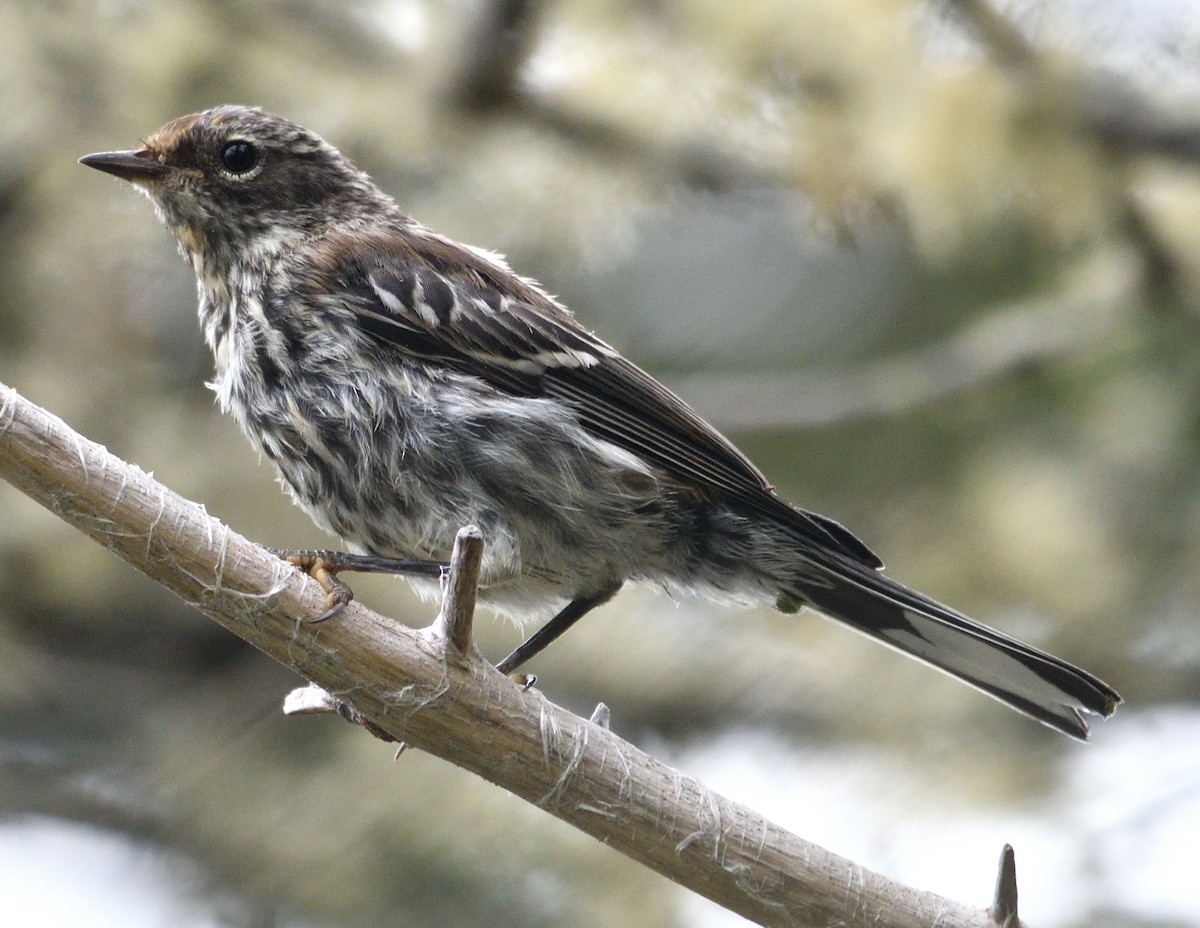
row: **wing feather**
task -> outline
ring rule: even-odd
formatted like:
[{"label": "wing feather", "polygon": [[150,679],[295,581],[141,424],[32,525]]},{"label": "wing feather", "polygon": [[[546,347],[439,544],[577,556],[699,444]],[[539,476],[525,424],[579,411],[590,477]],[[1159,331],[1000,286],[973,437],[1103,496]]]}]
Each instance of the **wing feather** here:
[{"label": "wing feather", "polygon": [[327,256],[326,279],[312,282],[327,292],[334,281],[362,332],[409,357],[435,361],[478,377],[513,395],[554,397],[570,404],[584,429],[656,465],[701,496],[726,498],[789,524],[803,543],[837,552],[873,569],[883,565],[869,548],[837,522],[791,506],[775,495],[764,474],[742,453],[670,390],[577,323],[572,314],[537,287],[485,256],[415,226],[375,236],[331,234],[323,243],[322,253]]}]

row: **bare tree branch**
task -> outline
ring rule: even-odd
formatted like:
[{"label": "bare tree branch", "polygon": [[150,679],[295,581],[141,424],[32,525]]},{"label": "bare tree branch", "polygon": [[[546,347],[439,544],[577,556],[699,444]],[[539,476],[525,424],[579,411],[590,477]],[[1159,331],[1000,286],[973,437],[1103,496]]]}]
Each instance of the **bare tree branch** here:
[{"label": "bare tree branch", "polygon": [[[70,429],[63,422],[0,383],[0,474],[35,500],[201,610],[207,616],[313,682],[377,732],[451,761],[536,805],[682,885],[764,926],[864,926],[982,928],[998,924],[992,914],[898,884],[806,841],[659,762],[599,725],[572,715],[533,690],[525,691],[480,658],[470,644],[467,599],[473,595],[468,568],[448,594],[444,621],[424,630],[410,630],[353,602],[333,620],[314,626],[304,620],[324,610],[324,594],[317,583],[130,465]],[[446,634],[453,633],[466,648],[452,646]]]}]

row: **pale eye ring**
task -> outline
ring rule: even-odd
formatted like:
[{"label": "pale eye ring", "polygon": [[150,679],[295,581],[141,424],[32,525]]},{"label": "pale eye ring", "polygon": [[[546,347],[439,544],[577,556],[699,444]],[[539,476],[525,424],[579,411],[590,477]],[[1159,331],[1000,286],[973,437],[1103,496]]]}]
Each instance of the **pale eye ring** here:
[{"label": "pale eye ring", "polygon": [[252,172],[259,165],[261,158],[259,148],[247,140],[232,140],[222,147],[219,158],[222,169],[233,176],[243,176]]}]

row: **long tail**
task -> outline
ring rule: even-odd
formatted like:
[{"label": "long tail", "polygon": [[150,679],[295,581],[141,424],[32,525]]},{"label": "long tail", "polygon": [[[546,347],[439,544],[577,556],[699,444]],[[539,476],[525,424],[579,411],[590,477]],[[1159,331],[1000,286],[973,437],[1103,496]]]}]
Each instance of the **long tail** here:
[{"label": "long tail", "polygon": [[785,594],[856,630],[939,669],[1052,728],[1083,741],[1089,734],[1084,712],[1109,717],[1122,700],[1116,691],[1093,675],[1062,660],[979,623],[863,565],[838,557],[835,565],[809,562],[807,572]]}]

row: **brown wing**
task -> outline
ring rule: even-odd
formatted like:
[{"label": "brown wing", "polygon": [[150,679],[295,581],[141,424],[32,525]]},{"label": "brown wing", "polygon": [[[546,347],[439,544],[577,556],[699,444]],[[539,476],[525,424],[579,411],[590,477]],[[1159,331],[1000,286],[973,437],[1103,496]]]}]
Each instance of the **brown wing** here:
[{"label": "brown wing", "polygon": [[791,506],[775,495],[763,474],[746,456],[667,388],[577,323],[574,316],[533,284],[511,273],[503,264],[414,226],[377,235],[359,233],[326,238],[322,251],[335,257],[320,288],[346,294],[346,304],[360,330],[408,357],[431,360],[476,376],[513,395],[554,397],[570,405],[582,426],[596,435],[647,460],[706,497],[724,497],[789,524],[802,540],[823,550],[833,550],[871,568],[882,567],[881,560],[845,528],[830,519]]}]

